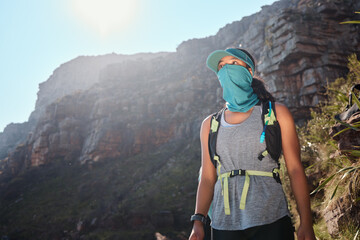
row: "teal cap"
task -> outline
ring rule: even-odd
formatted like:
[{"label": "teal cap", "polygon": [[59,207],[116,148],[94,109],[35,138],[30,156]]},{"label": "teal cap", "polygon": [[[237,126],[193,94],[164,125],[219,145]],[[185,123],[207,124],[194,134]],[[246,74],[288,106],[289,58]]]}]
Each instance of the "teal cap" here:
[{"label": "teal cap", "polygon": [[255,69],[255,65],[251,59],[248,54],[241,50],[236,48],[229,48],[225,50],[217,50],[211,53],[208,57],[206,62],[208,67],[209,68],[216,73],[218,72],[218,64],[221,59],[226,56],[233,56],[243,61],[248,65],[249,65],[252,70],[252,71],[254,75]]}]

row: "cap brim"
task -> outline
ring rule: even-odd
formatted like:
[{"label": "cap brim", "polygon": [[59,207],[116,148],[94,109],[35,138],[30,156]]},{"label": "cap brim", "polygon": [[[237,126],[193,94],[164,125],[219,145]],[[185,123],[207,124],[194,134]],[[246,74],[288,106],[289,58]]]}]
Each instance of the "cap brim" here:
[{"label": "cap brim", "polygon": [[238,57],[224,50],[217,50],[213,52],[208,56],[206,63],[207,63],[207,67],[209,68],[216,73],[218,72],[218,64],[221,59],[226,56],[231,56]]},{"label": "cap brim", "polygon": [[256,72],[255,71],[255,66],[250,57],[244,52],[240,49],[229,48],[225,50],[217,50],[213,52],[208,56],[207,61],[207,66],[213,71],[217,74],[218,72],[218,66],[219,62],[223,57],[228,56],[232,56],[239,59],[243,61],[252,69],[252,73]]}]

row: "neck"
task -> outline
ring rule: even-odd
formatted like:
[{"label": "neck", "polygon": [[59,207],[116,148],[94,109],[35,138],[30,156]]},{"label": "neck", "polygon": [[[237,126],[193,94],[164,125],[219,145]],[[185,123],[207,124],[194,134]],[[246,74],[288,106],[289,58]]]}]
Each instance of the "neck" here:
[{"label": "neck", "polygon": [[251,114],[254,108],[253,106],[251,109],[246,112],[233,112],[227,109],[226,110],[224,113],[225,114],[224,117],[226,122],[230,124],[238,124],[244,122]]}]

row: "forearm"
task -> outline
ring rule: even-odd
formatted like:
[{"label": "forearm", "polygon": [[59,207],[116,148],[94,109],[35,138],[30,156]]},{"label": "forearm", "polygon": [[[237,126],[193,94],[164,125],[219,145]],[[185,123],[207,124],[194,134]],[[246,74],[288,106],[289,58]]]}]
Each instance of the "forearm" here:
[{"label": "forearm", "polygon": [[214,183],[211,181],[203,179],[201,179],[198,185],[197,195],[196,202],[195,213],[200,213],[206,216],[208,212],[212,201],[214,188]]},{"label": "forearm", "polygon": [[290,178],[290,182],[292,190],[296,200],[297,206],[301,221],[301,224],[308,224],[309,227],[312,223],[312,219],[310,207],[310,200],[309,191],[305,174],[301,161],[299,140],[297,136],[295,124],[291,114],[289,110],[285,106],[278,104],[276,105],[277,117],[281,127],[282,147],[284,156],[287,170]]},{"label": "forearm", "polygon": [[312,220],[310,202],[310,196],[306,178],[303,168],[301,166],[297,168],[292,170],[289,173],[291,187],[297,204],[297,209],[299,213],[300,217],[300,224],[307,225],[312,225]]}]

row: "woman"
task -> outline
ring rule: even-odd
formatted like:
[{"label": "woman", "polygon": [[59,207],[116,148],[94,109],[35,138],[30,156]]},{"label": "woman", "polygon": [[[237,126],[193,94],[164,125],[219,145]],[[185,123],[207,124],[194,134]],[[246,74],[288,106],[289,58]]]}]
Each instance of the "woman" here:
[{"label": "woman", "polygon": [[[245,50],[234,48],[224,50],[218,50],[209,55],[207,62],[207,66],[216,73],[223,89],[223,97],[226,102],[226,109],[223,111],[217,137],[216,150],[220,158],[216,169],[211,160],[208,143],[210,130],[211,115],[202,122],[200,134],[202,153],[202,171],[198,187],[195,213],[192,217],[193,227],[189,240],[199,240],[204,238],[204,219],[208,212],[211,203],[212,205],[212,217],[213,239],[238,239],[294,239],[293,229],[287,206],[287,202],[281,186],[277,181],[263,173],[271,172],[279,165],[268,155],[259,160],[258,155],[260,150],[266,148],[265,143],[260,140],[260,135],[263,124],[261,119],[262,113],[261,102],[274,100],[270,93],[266,91],[261,81],[253,77],[255,70],[255,64],[251,55]],[[297,231],[298,240],[315,240],[314,236],[310,206],[309,192],[306,179],[300,158],[300,148],[293,118],[288,109],[283,105],[276,103],[275,107],[276,117],[281,129],[282,148],[288,173],[300,216],[300,225]],[[226,182],[222,177],[234,170],[240,169],[247,170],[235,176],[226,177]],[[251,175],[246,173],[259,172],[263,174]]]}]

